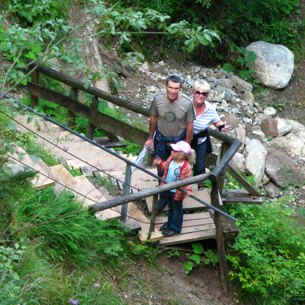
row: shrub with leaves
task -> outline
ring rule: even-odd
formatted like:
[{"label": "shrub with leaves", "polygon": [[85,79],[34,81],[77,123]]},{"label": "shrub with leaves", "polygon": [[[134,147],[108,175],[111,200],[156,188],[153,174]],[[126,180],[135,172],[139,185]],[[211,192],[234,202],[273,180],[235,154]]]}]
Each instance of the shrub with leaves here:
[{"label": "shrub with leaves", "polygon": [[290,199],[285,197],[279,202],[267,203],[261,206],[251,206],[239,205],[230,211],[239,221],[240,233],[232,247],[231,252],[228,258],[231,263],[232,267],[230,274],[231,278],[238,281],[241,286],[243,294],[251,298],[256,300],[255,304],[283,305],[295,304],[304,304],[305,300],[305,233],[304,228],[297,224],[292,217],[293,211],[286,206]]},{"label": "shrub with leaves", "polygon": [[15,265],[19,263],[22,257],[24,248],[21,248],[19,244],[16,244],[12,247],[0,246],[0,288],[1,286],[0,293],[0,301],[1,305],[15,305],[23,303],[22,294],[22,281],[17,273],[14,269]]},{"label": "shrub with leaves", "polygon": [[38,238],[39,242],[39,249],[47,254],[53,261],[70,261],[75,264],[82,265],[108,259],[114,260],[124,255],[125,232],[119,223],[115,221],[101,221],[97,219],[73,199],[73,195],[68,192],[64,192],[57,194],[50,188],[39,191],[29,188],[25,194],[23,188],[16,188],[18,202],[15,207],[17,209],[14,229],[17,234],[33,240]]}]

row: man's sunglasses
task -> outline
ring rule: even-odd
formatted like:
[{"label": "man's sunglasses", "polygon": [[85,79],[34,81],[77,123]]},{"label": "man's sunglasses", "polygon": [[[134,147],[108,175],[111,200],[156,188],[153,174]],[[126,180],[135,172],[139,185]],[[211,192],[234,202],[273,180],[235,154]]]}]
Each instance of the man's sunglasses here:
[{"label": "man's sunglasses", "polygon": [[207,96],[209,94],[206,92],[195,91],[196,94],[199,95]]}]

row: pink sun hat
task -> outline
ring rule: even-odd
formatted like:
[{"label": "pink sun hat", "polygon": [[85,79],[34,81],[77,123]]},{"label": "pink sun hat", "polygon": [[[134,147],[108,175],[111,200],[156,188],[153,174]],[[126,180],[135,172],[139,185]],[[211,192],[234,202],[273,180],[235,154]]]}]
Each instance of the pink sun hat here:
[{"label": "pink sun hat", "polygon": [[182,152],[186,154],[191,154],[192,150],[190,145],[186,142],[184,141],[180,141],[174,144],[170,144],[170,146],[173,150],[178,152]]}]

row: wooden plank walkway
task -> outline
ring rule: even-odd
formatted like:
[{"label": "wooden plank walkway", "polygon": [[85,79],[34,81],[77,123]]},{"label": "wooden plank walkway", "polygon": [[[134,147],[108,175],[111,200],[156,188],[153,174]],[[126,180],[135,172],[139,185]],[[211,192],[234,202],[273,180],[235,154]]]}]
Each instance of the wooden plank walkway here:
[{"label": "wooden plank walkway", "polygon": [[[212,218],[208,212],[199,212],[201,213],[184,214],[184,220],[182,230],[180,234],[175,235],[171,237],[163,237],[159,242],[163,245],[171,245],[190,242],[207,239],[214,238],[216,234],[216,230],[214,222]],[[162,224],[167,221],[167,217],[162,217],[158,216],[156,220],[156,228],[159,229]]]}]

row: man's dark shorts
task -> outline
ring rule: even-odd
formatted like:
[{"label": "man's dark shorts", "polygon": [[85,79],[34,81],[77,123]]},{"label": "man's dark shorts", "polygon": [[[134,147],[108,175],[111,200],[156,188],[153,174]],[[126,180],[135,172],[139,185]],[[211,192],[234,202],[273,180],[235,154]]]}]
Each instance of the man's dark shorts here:
[{"label": "man's dark shorts", "polygon": [[167,137],[161,134],[157,128],[154,137],[154,142],[155,154],[163,160],[165,161],[170,156],[171,150],[169,144],[173,143],[177,143],[178,141],[185,140],[186,134],[186,130],[183,131],[181,135],[174,137]]}]

